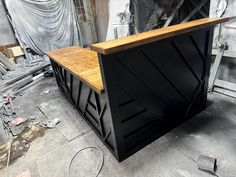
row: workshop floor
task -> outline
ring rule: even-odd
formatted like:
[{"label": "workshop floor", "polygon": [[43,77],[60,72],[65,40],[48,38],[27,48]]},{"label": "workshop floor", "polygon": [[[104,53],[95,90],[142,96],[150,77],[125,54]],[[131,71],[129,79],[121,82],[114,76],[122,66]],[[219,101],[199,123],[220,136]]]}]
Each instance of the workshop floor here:
[{"label": "workshop floor", "polygon": [[[218,159],[218,166],[216,174],[221,177],[236,177],[236,99],[231,98],[215,94],[209,95],[209,107],[204,111],[184,124],[157,140],[123,162],[118,163],[105,146],[101,142],[95,134],[74,109],[59,92],[54,79],[45,79],[28,90],[24,92],[22,96],[18,96],[14,101],[16,105],[20,106],[20,110],[19,114],[22,116],[38,116],[49,119],[59,118],[62,122],[53,129],[47,130],[44,136],[35,140],[26,154],[11,164],[9,168],[10,177],[15,177],[23,171],[29,169],[32,177],[69,177],[68,172],[69,164],[74,154],[84,147],[91,146],[97,146],[101,148],[104,154],[104,165],[99,177],[209,177],[213,175],[198,170],[197,163],[198,156],[201,154],[213,156]],[[101,160],[101,156],[99,152],[95,150],[85,150],[75,158],[71,167],[73,172],[77,174],[70,176],[93,177],[98,169],[98,166]],[[5,177],[6,173],[6,168],[0,171],[0,177]],[[49,89],[50,93],[44,95],[40,95],[41,91]]]}]

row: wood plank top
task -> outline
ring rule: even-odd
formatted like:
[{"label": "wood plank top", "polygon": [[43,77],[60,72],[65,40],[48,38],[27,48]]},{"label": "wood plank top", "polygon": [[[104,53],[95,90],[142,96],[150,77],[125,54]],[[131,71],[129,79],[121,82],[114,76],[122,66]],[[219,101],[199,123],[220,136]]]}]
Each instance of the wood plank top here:
[{"label": "wood plank top", "polygon": [[97,92],[97,93],[102,94],[104,91],[100,69],[97,53],[88,49],[84,49],[77,46],[72,46],[74,47],[70,47],[48,52],[47,55],[53,60],[64,68],[68,70]]},{"label": "wood plank top", "polygon": [[229,20],[229,18],[204,18],[202,19],[189,22],[183,24],[175,25],[168,27],[141,33],[122,38],[104,42],[91,45],[91,49],[98,52],[99,53],[106,55],[118,52],[132,48],[140,46],[145,44],[172,37],[204,28],[211,26],[217,25],[217,24],[225,22]]}]

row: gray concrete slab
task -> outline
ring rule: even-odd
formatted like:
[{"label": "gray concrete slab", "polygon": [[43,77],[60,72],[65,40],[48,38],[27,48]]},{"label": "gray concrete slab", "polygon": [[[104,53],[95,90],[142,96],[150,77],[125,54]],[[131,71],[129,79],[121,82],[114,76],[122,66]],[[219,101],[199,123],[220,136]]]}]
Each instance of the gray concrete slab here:
[{"label": "gray concrete slab", "polygon": [[181,126],[175,129],[172,133],[176,135],[176,138],[170,140],[172,145],[178,149],[188,157],[197,160],[199,154],[203,154],[215,157],[218,159],[217,175],[225,177],[236,177],[236,112],[236,100],[228,97],[221,96],[217,94],[209,96],[210,107],[192,119]]},{"label": "gray concrete slab", "polygon": [[57,125],[57,129],[63,134],[68,141],[70,141],[80,135],[88,131],[89,130],[91,130],[87,124],[82,118],[75,108],[63,97],[61,95],[61,97],[41,103],[39,106],[40,110],[46,115],[48,119],[52,120],[55,118],[59,118],[61,121],[61,123]]},{"label": "gray concrete slab", "polygon": [[[39,158],[48,152],[52,151],[63,145],[67,143],[66,139],[60,134],[57,129],[53,129],[51,130],[47,130],[44,136],[33,141],[28,152],[23,156],[11,164],[10,163],[9,171],[9,175],[10,177],[14,177],[18,175],[22,172],[27,169],[29,169],[31,174],[31,177],[38,177],[38,170],[35,163],[37,158]],[[6,177],[6,168],[0,170],[0,177]]]},{"label": "gray concrete slab", "polygon": [[[34,115],[39,120],[46,120],[45,116],[40,112],[37,106],[44,102],[49,100],[53,100],[58,98],[62,98],[54,81],[54,79],[48,78],[50,79],[45,79],[38,83],[37,83],[30,88],[24,91],[21,96],[17,96],[13,101],[13,103],[16,109],[17,116],[24,118],[28,118]],[[45,136],[37,139],[32,143],[30,148],[28,152],[22,157],[11,164],[9,169],[10,173],[10,177],[13,177],[19,174],[26,169],[30,169],[32,177],[38,177],[38,171],[35,165],[35,160],[46,153],[51,151],[59,147],[68,142],[60,132],[56,129],[55,129],[45,131]],[[6,177],[6,169],[2,169],[0,172],[0,177]],[[50,94],[45,95],[41,96],[40,94],[46,89],[50,89]]]},{"label": "gray concrete slab", "polygon": [[[47,131],[45,136],[33,142],[29,151],[25,156],[19,159],[10,166],[10,176],[14,176],[28,167],[33,177],[68,177],[68,165],[73,155],[79,150],[87,146],[98,146],[103,150],[105,157],[104,166],[99,177],[166,177],[211,177],[212,175],[206,173],[198,170],[196,161],[200,154],[215,156],[218,160],[218,168],[216,173],[221,177],[236,177],[236,171],[236,100],[231,98],[214,94],[209,97],[209,107],[204,111],[195,117],[149,145],[121,163],[118,163],[108,150],[94,133],[88,126],[82,126],[78,125],[78,131],[83,129],[87,127],[87,133],[81,135],[68,142],[59,129],[55,129]],[[33,105],[41,105],[46,103],[57,104],[60,111],[65,104],[64,99],[59,93],[54,80],[50,79],[44,81],[27,91],[22,98],[21,102],[23,111],[27,114],[34,112],[26,110]],[[72,166],[73,172],[77,168],[76,172],[77,176],[89,177],[94,175],[99,161],[99,153],[96,151],[85,150],[77,156]],[[74,116],[65,112],[61,112],[63,120],[70,120],[65,124],[59,124],[64,130],[67,127],[77,128],[73,124]],[[50,94],[39,96],[44,89],[51,89]],[[52,110],[52,113],[56,111],[56,107],[46,106],[47,111]],[[5,176],[5,170],[0,170],[0,177]],[[68,102],[67,110],[72,109]]]},{"label": "gray concrete slab", "polygon": [[[102,144],[94,133],[90,133],[75,140],[53,152],[50,152],[38,160],[41,177],[53,177],[68,176],[67,171],[70,159],[80,149],[87,146],[98,146],[103,149],[105,156],[105,164],[100,176],[135,177],[143,176],[154,177],[207,177],[211,175],[198,170],[196,161],[197,161],[199,155],[202,154],[213,156],[218,159],[218,165],[217,174],[222,177],[235,177],[236,171],[235,165],[236,163],[236,143],[235,139],[236,135],[235,101],[228,98],[223,98],[213,94],[210,98],[211,104],[210,102],[209,108],[189,121],[146,147],[125,161],[119,164]],[[80,175],[87,172],[86,176],[93,176],[94,172],[89,165],[98,159],[92,156],[90,160],[82,161],[86,159],[81,157],[79,160],[83,162],[77,162],[77,167],[79,167]],[[58,163],[50,166],[53,161]],[[88,167],[91,171],[88,173]]]},{"label": "gray concrete slab", "polygon": [[[105,158],[105,162],[100,177],[141,177],[145,176],[152,177],[180,177],[184,176],[193,177],[206,177],[211,176],[202,172],[198,171],[196,163],[170,144],[167,137],[163,137],[157,141],[156,141],[126,160],[119,164],[107,149],[101,142],[93,132],[92,132],[80,137],[75,140],[52,152],[48,153],[42,157],[37,160],[40,177],[62,177],[69,176],[68,173],[69,163],[75,153],[79,150],[85,147],[90,146],[99,146],[103,150]],[[92,153],[87,150],[83,152],[85,154],[79,154],[71,171],[77,171],[77,176],[83,176],[90,177],[94,176],[97,167],[99,163],[99,152]]]}]

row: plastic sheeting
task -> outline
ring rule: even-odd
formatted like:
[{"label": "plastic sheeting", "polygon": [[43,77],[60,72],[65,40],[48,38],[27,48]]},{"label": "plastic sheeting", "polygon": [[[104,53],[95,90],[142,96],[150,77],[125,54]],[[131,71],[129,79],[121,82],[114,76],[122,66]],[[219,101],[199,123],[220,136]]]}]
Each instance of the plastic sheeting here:
[{"label": "plastic sheeting", "polygon": [[164,13],[166,13],[171,10],[173,4],[175,0],[168,0],[170,1],[162,0],[147,0],[149,1],[143,0],[134,0],[132,1],[131,2],[131,11],[134,17],[135,31],[137,32],[141,32],[148,31],[152,29],[157,26],[160,21],[160,20]]},{"label": "plastic sheeting", "polygon": [[12,24],[16,31],[18,36],[23,43],[34,51],[39,54],[43,54],[48,51],[73,45],[80,45],[79,29],[76,18],[75,9],[74,5],[73,0],[6,0],[6,5],[12,20]]}]

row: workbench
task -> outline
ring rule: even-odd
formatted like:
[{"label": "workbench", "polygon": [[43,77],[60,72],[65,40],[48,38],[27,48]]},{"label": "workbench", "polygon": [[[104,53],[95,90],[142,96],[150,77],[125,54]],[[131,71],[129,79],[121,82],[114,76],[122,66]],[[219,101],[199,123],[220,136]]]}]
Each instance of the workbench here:
[{"label": "workbench", "polygon": [[83,49],[77,46],[70,47],[48,52],[59,89],[80,113],[87,122],[116,158],[120,162],[147,145],[203,110],[206,106],[208,82],[211,59],[211,55],[214,26],[222,22],[226,22],[229,18],[206,18],[199,20],[155,30],[92,45],[91,49]]}]

